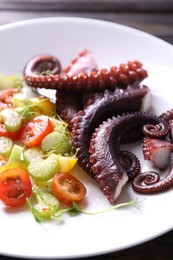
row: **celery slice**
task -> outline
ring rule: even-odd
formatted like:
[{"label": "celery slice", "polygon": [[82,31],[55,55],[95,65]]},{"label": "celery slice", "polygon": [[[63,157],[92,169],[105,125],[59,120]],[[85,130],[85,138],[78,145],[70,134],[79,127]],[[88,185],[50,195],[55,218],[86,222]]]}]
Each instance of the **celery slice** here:
[{"label": "celery slice", "polygon": [[23,93],[19,93],[15,94],[12,98],[12,102],[15,107],[22,107],[26,106],[30,99]]},{"label": "celery slice", "polygon": [[58,167],[58,159],[57,155],[53,154],[52,154],[44,160],[43,159],[41,160],[33,161],[29,164],[28,169],[29,174],[35,179],[39,181],[46,181],[52,178],[57,171]]},{"label": "celery slice", "polygon": [[11,151],[9,159],[9,162],[19,162],[22,160],[21,156],[22,158],[23,149],[24,148],[16,144],[15,143]]},{"label": "celery slice", "polygon": [[39,147],[33,147],[31,148],[30,148],[24,151],[24,162],[25,160],[26,164],[29,164],[33,161],[37,161],[42,159],[43,158],[43,154],[44,154],[41,148]]},{"label": "celery slice", "polygon": [[13,142],[10,138],[2,136],[0,136],[0,154],[1,154],[6,157],[10,157],[9,156],[13,147]]},{"label": "celery slice", "polygon": [[7,130],[7,131],[11,132],[15,132],[20,129],[20,128],[22,125],[22,118],[21,116],[16,110],[12,109],[3,109],[0,113],[1,118],[2,122],[4,122],[5,127]]},{"label": "celery slice", "polygon": [[49,152],[47,151],[52,151],[57,154],[62,154],[69,153],[71,150],[71,143],[69,139],[66,134],[59,133],[54,131],[55,132],[53,132],[49,134],[45,137],[43,139],[41,144],[41,148],[43,149],[43,151]]}]

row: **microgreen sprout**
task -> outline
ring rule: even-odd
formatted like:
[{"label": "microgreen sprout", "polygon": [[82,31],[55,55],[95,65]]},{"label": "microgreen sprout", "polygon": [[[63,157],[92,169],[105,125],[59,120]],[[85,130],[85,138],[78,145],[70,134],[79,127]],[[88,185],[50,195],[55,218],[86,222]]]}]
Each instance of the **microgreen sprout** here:
[{"label": "microgreen sprout", "polygon": [[141,209],[142,203],[143,200],[140,198],[135,198],[137,199],[128,202],[120,203],[103,210],[95,212],[90,212],[83,210],[79,207],[79,205],[74,202],[73,201],[72,208],[69,208],[68,214],[69,212],[70,216],[72,214],[73,216],[75,212],[77,214],[81,213],[89,215],[96,215],[108,212],[109,211],[120,208],[130,206],[132,206],[138,209]]},{"label": "microgreen sprout", "polygon": [[47,76],[54,75],[51,70],[45,70],[47,71],[42,71],[41,74],[39,72],[40,75]]},{"label": "microgreen sprout", "polygon": [[40,214],[38,211],[38,210],[35,209],[32,205],[29,199],[30,198],[26,198],[26,201],[29,207],[29,208],[33,214],[33,215],[38,222],[43,223],[45,220]]},{"label": "microgreen sprout", "polygon": [[[73,202],[71,207],[60,209],[57,208],[55,212],[55,208],[52,212],[52,214],[50,218],[53,220],[57,220],[59,221],[61,216],[66,213],[70,215],[71,216],[76,216],[80,214],[95,215],[102,214],[112,210],[118,209],[124,207],[132,206],[140,210],[142,208],[142,204],[143,200],[144,199],[138,198],[135,199],[127,202],[117,204],[106,209],[100,211],[94,212],[94,211],[92,212],[86,211],[82,209],[81,208],[77,203]],[[40,212],[35,209],[32,205],[28,198],[27,197],[27,202],[29,207],[35,218],[38,222],[44,222],[44,218],[41,216]]]}]

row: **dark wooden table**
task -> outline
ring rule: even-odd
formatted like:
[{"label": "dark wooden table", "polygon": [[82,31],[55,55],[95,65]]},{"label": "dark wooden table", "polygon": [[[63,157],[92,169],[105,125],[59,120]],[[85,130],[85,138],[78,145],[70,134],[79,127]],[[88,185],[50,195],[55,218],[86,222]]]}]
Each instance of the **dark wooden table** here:
[{"label": "dark wooden table", "polygon": [[[154,35],[172,44],[173,44],[173,0],[41,0],[0,0],[0,25],[2,25],[21,20],[44,17],[60,17],[64,16],[85,17],[99,19],[127,25],[136,28]],[[152,259],[157,260],[173,260],[173,231],[170,232],[151,241],[135,247],[121,251],[97,257],[92,257],[89,259],[103,260],[111,260],[120,259],[124,260],[128,259],[133,260],[148,260]],[[8,256],[0,256],[2,260],[7,260]],[[166,222],[166,219],[162,220]]]}]

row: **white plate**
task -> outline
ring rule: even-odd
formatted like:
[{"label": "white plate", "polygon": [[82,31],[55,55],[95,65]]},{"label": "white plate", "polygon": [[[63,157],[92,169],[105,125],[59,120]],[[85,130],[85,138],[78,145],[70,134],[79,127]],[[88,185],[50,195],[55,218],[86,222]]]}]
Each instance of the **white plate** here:
[{"label": "white plate", "polygon": [[[100,67],[107,67],[131,60],[137,59],[143,62],[144,66],[149,71],[149,77],[144,81],[152,90],[154,96],[153,104],[156,108],[154,112],[159,113],[171,108],[172,100],[173,75],[173,47],[170,45],[154,37],[142,32],[123,26],[107,22],[95,20],[75,18],[46,18],[26,21],[0,27],[0,73],[7,75],[16,73],[21,74],[24,66],[29,59],[37,54],[44,53],[48,53],[56,55],[61,61],[63,66],[67,65],[79,52],[85,48],[89,49],[95,56]],[[95,216],[82,215],[75,217],[65,216],[63,224],[52,223],[38,224],[28,210],[24,209],[19,212],[14,210],[5,209],[0,203],[0,231],[1,235],[0,250],[1,254],[24,257],[57,258],[73,258],[91,256],[115,251],[127,248],[144,242],[154,238],[172,229],[173,225],[173,205],[172,200],[173,194],[173,190],[158,195],[146,196],[143,205],[143,210],[138,210],[134,208],[124,208]],[[88,194],[86,200],[86,210],[93,211],[108,208],[109,204],[93,180],[84,173],[82,173],[82,180],[87,184]],[[140,196],[134,193],[129,185],[127,186],[117,202],[128,201]]]}]

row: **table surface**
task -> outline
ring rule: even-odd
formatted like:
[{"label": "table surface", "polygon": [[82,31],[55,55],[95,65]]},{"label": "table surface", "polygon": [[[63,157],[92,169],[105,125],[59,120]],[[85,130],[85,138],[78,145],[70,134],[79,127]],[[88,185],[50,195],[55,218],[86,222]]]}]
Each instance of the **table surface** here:
[{"label": "table surface", "polygon": [[[97,0],[28,0],[30,1],[22,0],[0,0],[0,25],[22,20],[45,17],[61,17],[66,16],[94,18],[113,22],[126,25],[147,32],[160,38],[172,44],[173,44],[173,0]],[[170,232],[144,244],[121,251],[97,257],[92,257],[89,259],[103,260],[111,260],[120,259],[124,260],[129,259],[135,260],[154,259],[156,260],[173,259],[173,231]],[[7,256],[0,256],[2,260],[7,260]]]}]

